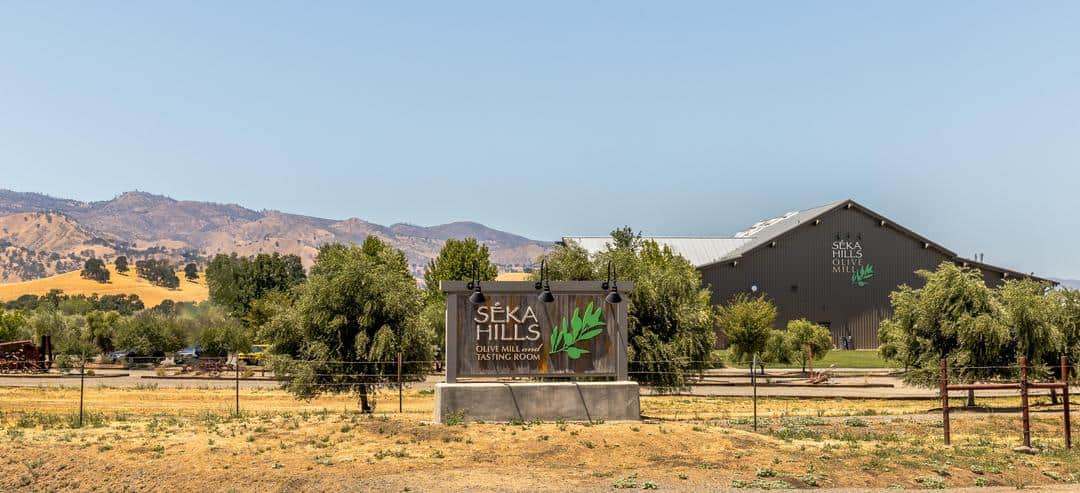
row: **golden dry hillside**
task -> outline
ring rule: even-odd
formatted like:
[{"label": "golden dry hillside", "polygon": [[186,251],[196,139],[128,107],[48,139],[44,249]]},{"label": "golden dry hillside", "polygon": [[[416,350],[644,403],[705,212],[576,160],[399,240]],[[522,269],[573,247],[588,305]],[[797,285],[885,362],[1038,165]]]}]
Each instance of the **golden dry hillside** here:
[{"label": "golden dry hillside", "polygon": [[133,269],[122,275],[117,273],[114,267],[110,266],[110,282],[105,284],[82,278],[79,271],[70,272],[36,280],[5,284],[0,284],[0,301],[9,301],[25,294],[43,295],[53,289],[60,289],[66,294],[72,295],[83,294],[88,296],[95,293],[100,295],[137,294],[147,308],[160,304],[163,300],[168,299],[178,302],[185,301],[205,301],[208,297],[208,289],[202,276],[195,282],[187,281],[182,272],[176,273],[180,279],[180,287],[174,290],[156,286],[141,278],[136,277]]},{"label": "golden dry hillside", "polygon": [[496,278],[497,281],[527,281],[531,279],[531,273],[523,272],[499,272]]}]

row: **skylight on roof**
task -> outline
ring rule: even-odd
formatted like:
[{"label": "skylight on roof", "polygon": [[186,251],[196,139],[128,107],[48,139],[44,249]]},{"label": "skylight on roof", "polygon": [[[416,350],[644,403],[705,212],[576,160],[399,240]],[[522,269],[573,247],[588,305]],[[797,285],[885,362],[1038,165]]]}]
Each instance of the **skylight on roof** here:
[{"label": "skylight on roof", "polygon": [[753,225],[748,229],[735,234],[735,238],[747,238],[755,236],[763,230],[775,224],[798,214],[798,211],[792,211],[784,214],[784,215],[758,222]]}]

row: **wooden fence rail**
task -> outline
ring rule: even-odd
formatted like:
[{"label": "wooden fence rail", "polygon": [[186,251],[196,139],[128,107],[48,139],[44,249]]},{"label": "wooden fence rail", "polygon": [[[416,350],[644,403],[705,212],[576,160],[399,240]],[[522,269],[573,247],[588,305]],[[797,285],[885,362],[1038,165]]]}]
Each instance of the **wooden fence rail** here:
[{"label": "wooden fence rail", "polygon": [[941,373],[940,384],[940,391],[942,402],[944,444],[951,445],[949,391],[1002,390],[1019,390],[1021,398],[1021,411],[1023,434],[1023,447],[1031,448],[1029,389],[1058,389],[1062,390],[1063,406],[1064,430],[1066,448],[1071,449],[1071,426],[1069,397],[1068,362],[1066,357],[1062,356],[1060,362],[1060,380],[1053,382],[1028,382],[1028,362],[1026,357],[1021,357],[1019,361],[1020,373],[1020,381],[1016,383],[958,384],[950,384],[948,373],[949,368],[947,360],[943,358],[940,362]]}]

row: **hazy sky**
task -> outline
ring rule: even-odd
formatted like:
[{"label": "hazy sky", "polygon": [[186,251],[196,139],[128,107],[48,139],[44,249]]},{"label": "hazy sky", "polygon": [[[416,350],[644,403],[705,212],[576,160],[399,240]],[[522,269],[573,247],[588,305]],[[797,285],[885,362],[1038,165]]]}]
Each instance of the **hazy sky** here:
[{"label": "hazy sky", "polygon": [[625,2],[345,2],[0,2],[0,187],[98,201],[130,189],[336,218],[358,217],[385,224],[402,221],[425,225],[467,219],[544,240],[567,234],[602,234],[623,223],[660,235],[728,235],[761,218],[850,197],[966,256],[982,250],[988,262],[1039,274],[1080,278],[1080,2]]}]

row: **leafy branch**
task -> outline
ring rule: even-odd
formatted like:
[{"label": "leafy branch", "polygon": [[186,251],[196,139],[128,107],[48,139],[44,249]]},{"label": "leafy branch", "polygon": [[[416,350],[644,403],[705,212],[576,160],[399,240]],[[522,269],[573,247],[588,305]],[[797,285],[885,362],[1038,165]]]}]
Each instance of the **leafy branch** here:
[{"label": "leafy branch", "polygon": [[868,284],[869,279],[873,277],[874,273],[872,264],[868,264],[858,269],[858,271],[852,274],[851,279],[852,284],[857,286],[862,287]]},{"label": "leafy branch", "polygon": [[564,351],[570,359],[575,360],[590,351],[574,346],[579,342],[591,339],[602,333],[604,322],[600,321],[602,313],[602,308],[595,308],[591,302],[586,308],[583,316],[579,315],[580,310],[576,307],[568,325],[567,318],[563,317],[561,326],[555,326],[552,331],[550,343],[551,350],[548,354],[555,354]]}]

